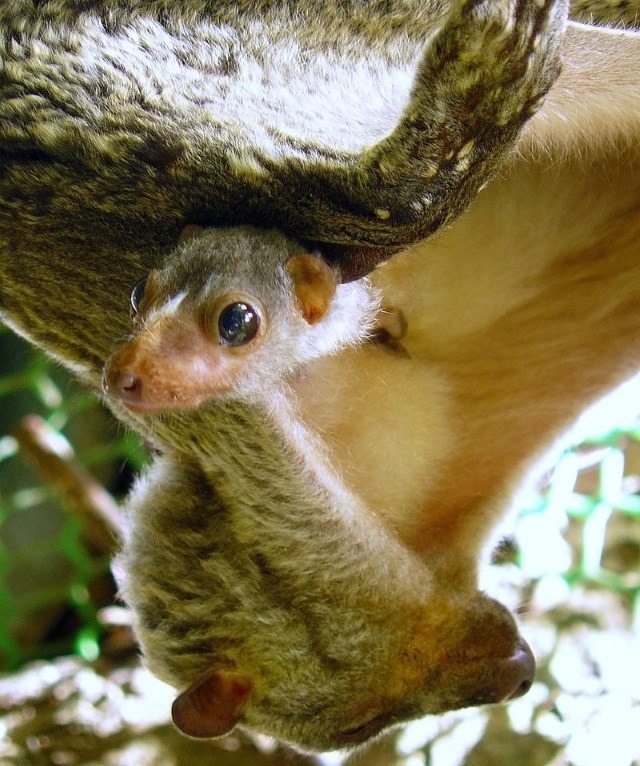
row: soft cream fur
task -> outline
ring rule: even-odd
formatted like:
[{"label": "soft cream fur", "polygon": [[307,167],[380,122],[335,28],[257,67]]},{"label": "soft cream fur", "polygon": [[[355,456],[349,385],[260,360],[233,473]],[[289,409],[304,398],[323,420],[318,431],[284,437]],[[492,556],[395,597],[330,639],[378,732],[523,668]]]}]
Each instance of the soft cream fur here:
[{"label": "soft cream fur", "polygon": [[510,162],[453,227],[380,267],[372,277],[388,304],[402,308],[409,328],[402,342],[410,358],[405,360],[373,349],[325,360],[299,388],[301,409],[332,446],[347,483],[390,520],[408,543],[432,558],[457,545],[460,558],[482,540],[504,506],[515,482],[585,408],[638,370],[640,356],[640,34],[598,30],[571,23],[566,43],[567,59],[562,74],[539,115],[532,120]]}]

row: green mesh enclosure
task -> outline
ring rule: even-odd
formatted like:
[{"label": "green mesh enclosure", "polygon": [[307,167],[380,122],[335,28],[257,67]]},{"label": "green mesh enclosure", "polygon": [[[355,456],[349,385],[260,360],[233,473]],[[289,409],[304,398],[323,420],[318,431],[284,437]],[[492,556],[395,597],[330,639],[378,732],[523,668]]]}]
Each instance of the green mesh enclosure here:
[{"label": "green mesh enclosure", "polygon": [[[25,459],[13,434],[25,416],[38,415],[60,436],[72,444],[76,459],[101,484],[117,494],[124,492],[134,470],[141,466],[145,456],[137,437],[120,427],[94,397],[80,389],[65,373],[6,330],[0,337],[0,671],[13,670],[29,660],[74,652],[86,659],[95,659],[99,651],[100,627],[97,610],[113,600],[115,592],[109,571],[109,556],[91,549],[86,543],[82,520],[68,510],[57,491],[47,485]],[[61,447],[68,450],[70,445],[61,440]]]},{"label": "green mesh enclosure", "polygon": [[[631,601],[635,617],[635,627],[640,629],[640,541],[637,524],[640,514],[640,419],[634,418],[622,425],[589,437],[586,441],[567,450],[558,461],[547,485],[542,489],[536,502],[521,510],[522,515],[544,514],[548,517],[556,517],[556,524],[573,541],[575,553],[565,567],[559,567],[560,573],[570,586],[581,581],[604,587],[626,595]],[[612,533],[612,526],[624,532],[617,541]],[[520,549],[520,558],[527,552]]]}]

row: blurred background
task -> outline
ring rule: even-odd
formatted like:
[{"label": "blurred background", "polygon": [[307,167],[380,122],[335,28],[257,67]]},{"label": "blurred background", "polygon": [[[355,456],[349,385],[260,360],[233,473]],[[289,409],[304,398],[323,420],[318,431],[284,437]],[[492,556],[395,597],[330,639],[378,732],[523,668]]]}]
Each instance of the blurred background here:
[{"label": "blurred background", "polygon": [[147,456],[137,436],[126,432],[93,397],[82,391],[65,373],[6,330],[0,334],[0,765],[185,766],[198,765],[307,764],[385,766],[630,766],[640,763],[640,419],[640,398],[606,412],[584,441],[563,452],[555,468],[517,498],[517,518],[486,572],[484,587],[516,612],[540,665],[536,682],[528,695],[506,706],[463,711],[417,721],[348,759],[337,752],[310,758],[290,752],[266,738],[233,735],[218,743],[199,743],[180,736],[168,722],[173,692],[141,669],[127,611],[118,601],[109,566],[120,522],[118,505]]}]

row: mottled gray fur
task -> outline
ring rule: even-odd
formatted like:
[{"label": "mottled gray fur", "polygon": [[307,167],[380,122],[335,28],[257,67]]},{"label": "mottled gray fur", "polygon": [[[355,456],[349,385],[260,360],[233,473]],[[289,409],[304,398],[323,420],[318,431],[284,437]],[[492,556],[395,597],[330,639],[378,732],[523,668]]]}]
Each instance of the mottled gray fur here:
[{"label": "mottled gray fur", "polygon": [[[21,251],[56,248],[62,255],[85,247],[102,273],[116,253],[132,269],[136,260],[167,252],[184,223],[221,224],[249,223],[279,228],[303,240],[331,244],[347,275],[361,274],[398,247],[434,231],[461,212],[488,178],[557,75],[564,13],[563,2],[476,0],[444,7],[438,3],[309,3],[212,3],[102,2],[87,4],[62,0],[39,3],[10,0],[0,8],[0,221],[14,222],[19,231],[0,223],[0,248],[19,260]],[[69,357],[69,342],[42,325],[48,348],[61,346]],[[90,302],[95,301],[89,276],[85,291]]]},{"label": "mottled gray fur", "polygon": [[305,749],[332,749],[361,742],[385,727],[428,713],[499,700],[516,691],[520,683],[518,654],[524,651],[512,619],[502,606],[478,594],[448,594],[433,586],[430,572],[339,484],[310,434],[299,434],[299,444],[290,443],[274,418],[287,419],[285,400],[274,412],[230,400],[207,412],[183,413],[182,433],[192,432],[197,460],[175,451],[155,463],[140,482],[128,506],[131,531],[117,563],[123,595],[136,614],[136,630],[150,670],[181,691],[207,672],[232,670],[252,680],[252,693],[242,713],[240,725],[278,737]]}]

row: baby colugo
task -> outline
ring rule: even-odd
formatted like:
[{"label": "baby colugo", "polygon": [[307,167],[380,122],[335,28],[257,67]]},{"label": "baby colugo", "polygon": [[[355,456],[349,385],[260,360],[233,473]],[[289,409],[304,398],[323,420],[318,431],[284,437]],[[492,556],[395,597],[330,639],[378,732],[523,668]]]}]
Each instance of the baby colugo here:
[{"label": "baby colugo", "polygon": [[150,412],[197,406],[207,399],[227,395],[250,397],[289,377],[307,362],[363,340],[377,324],[400,324],[396,314],[380,312],[378,295],[365,280],[339,285],[337,275],[322,258],[275,231],[263,231],[246,227],[204,230],[192,224],[184,228],[177,250],[162,269],[154,270],[133,288],[131,299],[135,333],[108,361],[104,375],[104,390],[134,412]]},{"label": "baby colugo", "polygon": [[333,749],[361,743],[390,726],[429,713],[509,698],[528,690],[535,663],[508,610],[470,586],[450,590],[433,568],[420,561],[342,481],[319,438],[298,418],[282,379],[298,369],[301,361],[361,340],[379,316],[378,299],[366,281],[338,286],[329,267],[280,234],[247,229],[211,231],[184,241],[163,268],[134,290],[135,334],[113,355],[105,371],[105,387],[150,427],[164,444],[164,454],[142,475],[127,506],[128,530],[116,567],[121,593],[134,612],[136,630],[147,666],[158,676],[182,691],[173,704],[173,720],[184,733],[199,737],[222,736],[238,725],[271,735],[307,750]]}]

